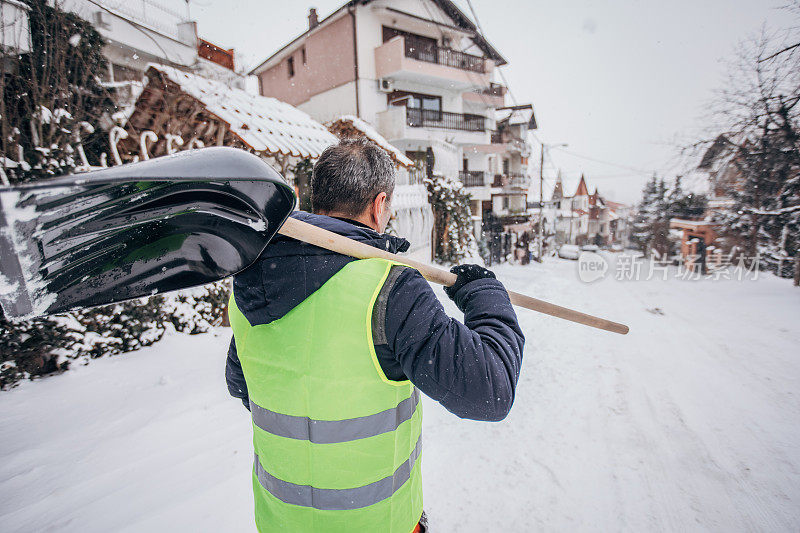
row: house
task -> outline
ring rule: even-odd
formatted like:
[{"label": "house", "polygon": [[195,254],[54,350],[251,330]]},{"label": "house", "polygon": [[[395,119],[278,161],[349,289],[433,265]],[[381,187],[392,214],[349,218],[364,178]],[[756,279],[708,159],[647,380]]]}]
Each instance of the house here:
[{"label": "house", "polygon": [[338,142],[335,136],[305,113],[279,100],[250,94],[243,90],[229,87],[222,82],[205,78],[173,67],[150,65],[146,72],[146,84],[131,110],[123,128],[115,127],[111,132],[111,149],[114,160],[118,164],[170,154],[182,150],[214,145],[241,148],[259,155],[286,176],[296,163],[304,159],[316,159],[325,148]]},{"label": "house", "polygon": [[[359,135],[367,136],[387,152],[399,168],[411,168],[414,163],[359,119],[351,116],[341,117],[327,128],[297,108],[273,98],[250,94],[244,90],[228,87],[224,83],[171,67],[150,64],[146,72],[146,84],[122,127],[113,128],[110,135],[112,159],[117,164],[166,155],[182,150],[214,145],[236,147],[256,154],[276,168],[296,190],[301,202],[308,201],[309,171],[298,172],[298,164],[317,159],[325,148],[336,143],[338,138]],[[412,214],[418,214],[426,220],[432,216],[424,194],[421,199],[415,188],[398,187],[392,203],[396,215],[391,225],[399,234],[424,242],[426,236],[419,233],[421,226],[412,224]],[[428,212],[420,214],[416,207],[422,201]]]},{"label": "house", "polygon": [[[320,21],[315,9],[309,10],[308,29],[250,71],[258,80],[260,94],[274,97],[298,107],[325,124],[344,116],[354,116],[370,126],[415,163],[415,167],[398,175],[398,187],[422,187],[421,179],[430,173],[459,177],[474,198],[475,232],[480,234],[484,212],[496,211],[498,215],[525,211],[523,179],[527,171],[526,129],[535,124],[531,105],[524,109],[505,108],[506,88],[494,82],[495,68],[507,62],[482,35],[474,23],[450,0],[351,0]],[[418,233],[429,235],[432,221],[421,203],[413,219],[426,228]]]},{"label": "house", "polygon": [[703,155],[697,169],[704,177],[707,183],[708,194],[707,217],[712,217],[716,214],[720,214],[734,207],[733,192],[741,187],[744,177],[738,162],[738,148],[726,135],[719,135]]},{"label": "house", "polygon": [[140,1],[90,0],[64,0],[60,3],[63,10],[73,12],[90,22],[108,43],[103,51],[108,68],[101,82],[114,92],[118,106],[125,107],[132,105],[142,88],[142,80],[148,65],[155,63],[194,73],[206,78],[219,81],[231,87],[244,89],[244,76],[235,71],[234,50],[220,47],[198,37],[196,22],[189,18],[188,3],[183,0]]},{"label": "house", "polygon": [[589,243],[600,245],[616,243],[626,243],[629,236],[629,228],[630,208],[626,205],[608,200],[600,194],[597,187],[590,193],[584,176],[582,174],[572,197],[565,195],[563,180],[559,172],[549,199],[545,201],[542,211],[546,233],[554,234],[557,243],[585,244]]},{"label": "house", "polygon": [[[476,227],[476,235],[488,230],[486,222],[490,217],[504,225],[511,225],[529,222],[530,217],[527,211],[528,195],[531,179],[528,173],[528,162],[531,152],[528,132],[537,128],[534,112],[531,104],[498,107],[495,111],[495,130],[491,132],[489,144],[464,146],[463,166],[460,176],[472,198],[472,211],[475,222],[482,225]],[[490,89],[505,95],[505,87],[495,85]]]},{"label": "house", "polygon": [[680,254],[684,261],[691,263],[698,254],[698,244],[702,241],[705,249],[713,249],[719,255],[724,248],[727,252],[731,247],[731,243],[727,243],[725,238],[720,239],[721,225],[716,219],[735,207],[734,192],[741,189],[744,178],[739,164],[738,146],[725,134],[718,136],[703,154],[692,177],[703,181],[707,196],[706,212],[696,220],[684,219],[671,219],[670,228],[680,236]]}]

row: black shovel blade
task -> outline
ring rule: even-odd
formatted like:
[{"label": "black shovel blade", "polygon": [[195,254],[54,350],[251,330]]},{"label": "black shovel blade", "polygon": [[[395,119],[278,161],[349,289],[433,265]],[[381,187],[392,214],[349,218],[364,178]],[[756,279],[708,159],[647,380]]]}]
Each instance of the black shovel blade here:
[{"label": "black shovel blade", "polygon": [[0,188],[0,305],[7,318],[24,318],[107,304],[208,283],[236,274],[254,262],[295,207],[295,192],[271,166],[252,154],[233,148],[216,147],[183,152],[167,157],[10,188]]}]

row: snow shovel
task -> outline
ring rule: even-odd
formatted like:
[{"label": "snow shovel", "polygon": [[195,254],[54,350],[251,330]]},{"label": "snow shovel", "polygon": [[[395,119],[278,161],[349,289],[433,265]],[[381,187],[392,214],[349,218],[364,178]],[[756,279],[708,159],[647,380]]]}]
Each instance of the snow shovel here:
[{"label": "snow shovel", "polygon": [[[66,311],[73,308],[97,306],[213,282],[235,274],[254,263],[276,232],[314,245],[357,258],[380,257],[399,261],[416,268],[430,281],[451,286],[457,278],[453,273],[369,246],[288,217],[296,203],[294,192],[274,169],[254,155],[232,148],[215,147],[185,152],[153,160],[11,188],[0,189],[0,305],[7,317],[21,318]],[[627,326],[582,313],[509,291],[512,304],[612,332],[626,334]]]},{"label": "snow shovel", "polygon": [[254,155],[232,148],[213,147],[116,167],[0,190],[0,305],[6,317],[22,318],[62,312],[73,308],[103,305],[213,282],[235,274],[253,263],[295,206],[295,192],[269,165]]}]

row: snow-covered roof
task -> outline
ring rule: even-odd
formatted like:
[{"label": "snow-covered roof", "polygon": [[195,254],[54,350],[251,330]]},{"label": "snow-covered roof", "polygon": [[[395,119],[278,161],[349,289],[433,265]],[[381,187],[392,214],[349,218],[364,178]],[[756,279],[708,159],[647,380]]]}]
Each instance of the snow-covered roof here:
[{"label": "snow-covered roof", "polygon": [[220,82],[205,78],[170,67],[161,65],[149,65],[148,74],[154,69],[178,85],[182,91],[199,100],[209,112],[228,124],[230,131],[252,150],[269,154],[280,154],[313,159],[319,157],[324,149],[338,141],[323,125],[317,122],[304,112],[288,104],[273,98],[249,94],[243,90],[230,87]]},{"label": "snow-covered roof", "polygon": [[496,109],[495,116],[497,123],[506,122],[510,125],[525,125],[530,129],[537,129],[537,126],[533,109],[531,104],[522,104],[524,105],[510,106]]},{"label": "snow-covered roof", "polygon": [[355,116],[349,115],[344,115],[332,122],[329,126],[329,130],[333,133],[337,133],[341,132],[345,134],[349,133],[348,130],[355,130],[365,136],[388,152],[396,164],[400,165],[406,168],[410,168],[414,166],[414,162],[406,156],[403,152],[392,145],[369,124],[363,120]]},{"label": "snow-covered roof", "polygon": [[710,220],[697,220],[679,219],[675,218],[670,220],[670,226],[679,228],[688,227],[697,228],[705,226],[720,225]]}]

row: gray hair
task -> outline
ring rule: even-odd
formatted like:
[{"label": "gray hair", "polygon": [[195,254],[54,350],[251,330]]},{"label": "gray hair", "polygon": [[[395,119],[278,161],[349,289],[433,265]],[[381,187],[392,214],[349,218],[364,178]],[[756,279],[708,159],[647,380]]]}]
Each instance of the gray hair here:
[{"label": "gray hair", "polygon": [[386,151],[364,137],[342,139],[338,144],[326,148],[314,166],[311,182],[311,199],[313,211],[319,213],[336,212],[353,217],[361,215],[380,192],[385,192],[389,201],[392,196],[395,183],[395,171],[393,163]]}]

